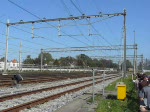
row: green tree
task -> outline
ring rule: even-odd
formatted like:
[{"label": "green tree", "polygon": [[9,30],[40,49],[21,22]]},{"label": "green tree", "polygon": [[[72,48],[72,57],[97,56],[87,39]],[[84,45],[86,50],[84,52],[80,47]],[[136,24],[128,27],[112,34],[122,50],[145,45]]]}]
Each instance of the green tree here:
[{"label": "green tree", "polygon": [[70,56],[66,57],[61,57],[59,60],[61,66],[70,66],[71,64],[75,64],[76,63],[76,59]]},{"label": "green tree", "polygon": [[100,61],[100,65],[103,69],[107,67],[108,65],[108,63],[106,59],[101,59]]},{"label": "green tree", "polygon": [[[128,70],[128,68],[133,68],[133,67],[132,63],[128,60],[126,60],[126,70]],[[122,62],[121,67],[123,67],[122,64],[123,64]]]},{"label": "green tree", "polygon": [[93,61],[92,67],[99,67],[99,61],[100,60],[96,59],[91,60]]},{"label": "green tree", "polygon": [[30,55],[27,55],[26,59],[22,62],[25,64],[34,64],[34,59],[32,59]]},{"label": "green tree", "polygon": [[76,57],[77,59],[77,65],[80,66],[88,66],[92,67],[94,65],[92,59],[86,55],[85,54],[81,54]]},{"label": "green tree", "polygon": [[[51,54],[49,53],[43,53],[43,64],[45,64],[49,65],[53,63],[54,59],[53,59]],[[41,65],[41,52],[36,60],[38,62],[40,62],[39,65],[40,63]]]},{"label": "green tree", "polygon": [[59,66],[60,64],[59,60],[58,59],[54,60],[53,66],[54,65]]},{"label": "green tree", "polygon": [[126,60],[126,68],[128,69],[129,68],[133,68],[132,63],[128,60]]},{"label": "green tree", "polygon": [[6,57],[2,57],[0,60],[0,61],[4,62],[5,58]]}]

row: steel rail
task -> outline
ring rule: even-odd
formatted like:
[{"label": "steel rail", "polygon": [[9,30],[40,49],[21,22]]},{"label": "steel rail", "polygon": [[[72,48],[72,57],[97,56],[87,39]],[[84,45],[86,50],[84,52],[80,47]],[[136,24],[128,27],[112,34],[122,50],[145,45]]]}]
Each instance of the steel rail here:
[{"label": "steel rail", "polygon": [[55,86],[41,89],[31,91],[19,93],[18,94],[14,94],[1,97],[0,98],[0,102],[2,102],[6,100],[17,98],[28,95],[39,93],[44,91],[48,91],[60,88],[64,87],[78,84],[83,83],[88,81],[92,81],[92,79],[89,80],[81,81],[67,84]]},{"label": "steel rail", "polygon": [[[69,90],[63,92],[50,96],[43,98],[42,98],[29,102],[19,105],[0,111],[3,112],[18,112],[24,109],[33,107],[37,105],[42,104],[51,100],[57,99],[58,98],[66,94],[67,92],[69,94],[70,93],[78,91],[85,88],[93,85],[93,83],[92,83],[82,86]],[[112,76],[104,80],[106,80],[108,80],[116,77],[119,75],[114,75],[116,76]],[[102,82],[103,80],[95,82],[95,84]]]}]

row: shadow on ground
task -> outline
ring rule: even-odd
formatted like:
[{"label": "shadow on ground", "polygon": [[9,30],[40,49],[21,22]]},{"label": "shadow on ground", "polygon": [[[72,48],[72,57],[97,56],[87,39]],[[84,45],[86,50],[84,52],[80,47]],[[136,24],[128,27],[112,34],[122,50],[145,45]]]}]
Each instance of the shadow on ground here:
[{"label": "shadow on ground", "polygon": [[106,99],[117,100],[117,95],[108,94],[106,97]]}]

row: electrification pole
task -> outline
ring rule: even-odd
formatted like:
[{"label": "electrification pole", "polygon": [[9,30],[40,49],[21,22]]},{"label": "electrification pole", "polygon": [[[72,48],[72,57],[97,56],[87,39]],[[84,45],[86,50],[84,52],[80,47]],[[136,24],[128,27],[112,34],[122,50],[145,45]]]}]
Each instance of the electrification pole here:
[{"label": "electrification pole", "polygon": [[43,66],[42,68],[43,64],[43,49],[41,49],[41,72],[42,70]]},{"label": "electrification pole", "polygon": [[6,49],[5,54],[5,58],[4,62],[5,60],[4,65],[4,75],[7,71],[7,66],[8,52],[8,44],[9,30],[9,20],[7,20],[7,24],[6,35]]},{"label": "electrification pole", "polygon": [[136,63],[136,68],[135,66],[136,69],[135,70],[136,74],[138,72],[138,68],[137,55],[137,44],[135,44],[135,48],[136,46],[135,51],[136,61],[135,59]]},{"label": "electrification pole", "polygon": [[95,91],[94,92],[95,82],[95,70],[94,69],[92,70],[93,76],[93,82],[92,91],[93,95],[92,93],[93,104],[94,103]]},{"label": "electrification pole", "polygon": [[142,64],[142,74],[144,71],[144,59],[143,61],[144,58],[142,54],[141,58]]},{"label": "electrification pole", "polygon": [[134,32],[134,76],[136,73],[136,51],[135,38],[135,30]]},{"label": "electrification pole", "polygon": [[22,53],[21,55],[22,51],[22,43],[20,41],[20,45],[19,56],[19,74],[21,71],[21,67],[22,69],[21,63]]},{"label": "electrification pole", "polygon": [[124,57],[123,70],[124,72],[123,77],[127,76],[126,75],[126,10],[124,10]]}]

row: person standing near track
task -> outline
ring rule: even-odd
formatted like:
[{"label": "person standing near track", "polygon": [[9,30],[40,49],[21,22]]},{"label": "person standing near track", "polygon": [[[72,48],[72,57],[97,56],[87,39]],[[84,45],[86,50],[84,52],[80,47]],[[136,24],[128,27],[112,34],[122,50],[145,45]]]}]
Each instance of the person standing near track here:
[{"label": "person standing near track", "polygon": [[148,86],[149,82],[148,84],[149,80],[148,82],[148,76],[144,75],[143,75],[141,79],[143,81],[139,82],[138,88],[139,86],[139,91],[141,91],[143,87]]},{"label": "person standing near track", "polygon": [[[139,96],[140,97],[140,103],[142,106],[139,107],[141,107],[145,105],[145,109],[147,109],[150,110],[150,78],[148,78],[148,86],[143,87],[142,90],[140,91]],[[147,101],[144,101],[145,99],[147,99]],[[145,111],[146,111],[146,110]]]}]

